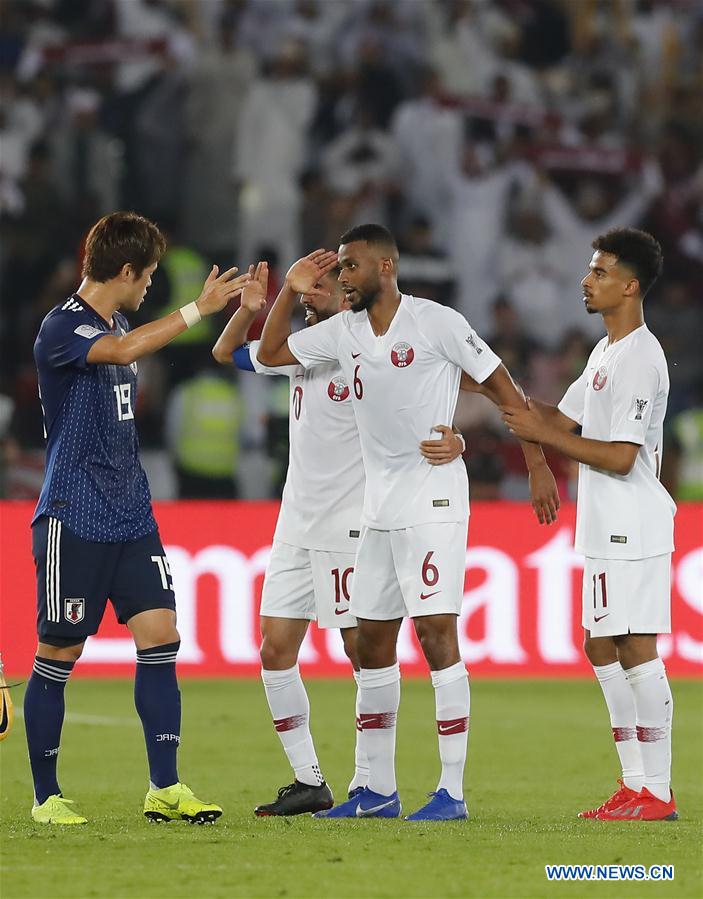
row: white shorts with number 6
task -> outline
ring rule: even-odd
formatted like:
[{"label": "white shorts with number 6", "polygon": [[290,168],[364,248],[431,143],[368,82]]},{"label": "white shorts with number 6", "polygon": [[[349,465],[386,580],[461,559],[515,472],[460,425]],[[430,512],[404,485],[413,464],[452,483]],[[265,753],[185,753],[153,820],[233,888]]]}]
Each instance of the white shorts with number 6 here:
[{"label": "white shorts with number 6", "polygon": [[320,628],[343,628],[355,626],[357,622],[349,611],[349,604],[355,557],[353,553],[334,552],[304,549],[274,540],[265,575],[260,612],[262,616],[315,620]]},{"label": "white shorts with number 6", "polygon": [[460,614],[464,591],[468,522],[442,522],[425,524],[403,529],[384,531],[363,527],[357,552],[351,608],[355,617],[376,620],[391,620],[407,616],[412,618],[438,614]]},{"label": "white shorts with number 6", "polygon": [[669,553],[638,560],[604,560],[586,557],[585,561],[582,596],[583,606],[582,625],[593,637],[625,635],[629,633],[642,634],[662,634],[671,632],[671,612],[670,589],[671,556]]}]

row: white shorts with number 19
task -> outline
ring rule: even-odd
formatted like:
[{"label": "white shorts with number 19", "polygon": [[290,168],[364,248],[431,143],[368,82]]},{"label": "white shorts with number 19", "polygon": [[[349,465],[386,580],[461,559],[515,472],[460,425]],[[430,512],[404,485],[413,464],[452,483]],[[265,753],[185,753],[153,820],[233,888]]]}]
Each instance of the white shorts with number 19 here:
[{"label": "white shorts with number 19", "polygon": [[260,612],[262,616],[315,620],[320,628],[344,628],[356,626],[356,619],[348,612],[355,557],[353,553],[335,552],[305,549],[274,540],[265,575]]},{"label": "white shorts with number 19", "polygon": [[357,618],[377,620],[391,620],[404,617],[419,617],[438,614],[460,614],[464,592],[468,521],[428,523],[398,530],[379,530],[363,527],[357,552],[351,604],[351,610]]},{"label": "white shorts with number 19", "polygon": [[671,616],[670,583],[671,557],[669,553],[637,560],[606,560],[586,557],[584,569],[582,596],[583,609],[582,624],[592,637],[613,636],[632,634],[663,634],[671,632]]}]

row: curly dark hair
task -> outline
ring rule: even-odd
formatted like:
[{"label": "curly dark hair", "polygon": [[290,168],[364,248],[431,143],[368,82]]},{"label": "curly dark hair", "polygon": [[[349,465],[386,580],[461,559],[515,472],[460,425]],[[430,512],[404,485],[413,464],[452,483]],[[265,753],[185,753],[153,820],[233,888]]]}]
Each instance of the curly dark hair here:
[{"label": "curly dark hair", "polygon": [[596,238],[592,243],[592,247],[596,250],[616,256],[618,261],[632,270],[640,285],[640,296],[644,297],[662,273],[663,263],[662,249],[658,241],[650,233],[634,228],[614,228]]}]

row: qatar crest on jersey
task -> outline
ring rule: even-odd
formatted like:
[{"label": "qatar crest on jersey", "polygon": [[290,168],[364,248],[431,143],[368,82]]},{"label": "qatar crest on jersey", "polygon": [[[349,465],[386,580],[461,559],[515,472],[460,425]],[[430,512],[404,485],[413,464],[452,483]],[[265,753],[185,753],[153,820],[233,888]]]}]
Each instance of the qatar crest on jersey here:
[{"label": "qatar crest on jersey", "polygon": [[598,391],[602,390],[605,386],[607,381],[607,369],[605,366],[601,366],[596,372],[593,379],[592,385],[594,390]]},{"label": "qatar crest on jersey", "polygon": [[349,397],[350,391],[346,381],[341,376],[331,380],[328,386],[328,395],[331,400],[335,402],[342,402]]},{"label": "qatar crest on jersey", "polygon": [[391,360],[394,366],[401,368],[409,366],[414,361],[414,351],[411,345],[402,341],[395,344],[394,345],[391,350]]}]

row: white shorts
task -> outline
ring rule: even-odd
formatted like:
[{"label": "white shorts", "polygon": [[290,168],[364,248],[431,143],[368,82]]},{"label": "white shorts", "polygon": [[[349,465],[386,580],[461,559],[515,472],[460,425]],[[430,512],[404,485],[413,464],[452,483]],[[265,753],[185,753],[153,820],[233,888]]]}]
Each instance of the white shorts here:
[{"label": "white shorts", "polygon": [[349,613],[349,603],[355,556],[351,553],[308,550],[274,540],[265,575],[260,612],[262,616],[315,620],[320,628],[344,628],[356,626],[356,619]]},{"label": "white shorts", "polygon": [[586,557],[583,578],[582,601],[583,605],[582,624],[592,637],[624,635],[629,633],[648,634],[662,634],[671,632],[671,553],[638,560],[604,560]]},{"label": "white shorts", "polygon": [[403,617],[418,617],[439,614],[459,614],[464,594],[468,522],[430,523],[408,528],[388,531],[362,528],[357,553],[351,606],[353,614],[358,618],[377,620],[391,620]]}]

